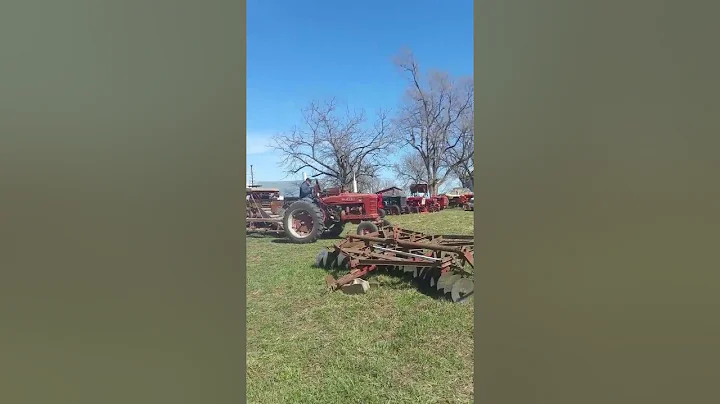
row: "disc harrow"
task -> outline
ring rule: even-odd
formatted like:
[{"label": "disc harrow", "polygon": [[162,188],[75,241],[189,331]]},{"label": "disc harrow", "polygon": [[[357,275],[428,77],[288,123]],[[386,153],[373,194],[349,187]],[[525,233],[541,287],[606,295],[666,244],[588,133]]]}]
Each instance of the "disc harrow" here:
[{"label": "disc harrow", "polygon": [[330,290],[335,290],[375,271],[382,269],[412,273],[413,277],[443,294],[449,294],[454,302],[465,302],[474,292],[474,237],[465,235],[431,235],[390,225],[381,227],[377,232],[362,235],[350,234],[341,242],[331,247],[321,250],[316,257],[315,266],[349,272],[336,280],[331,274],[325,278]]}]

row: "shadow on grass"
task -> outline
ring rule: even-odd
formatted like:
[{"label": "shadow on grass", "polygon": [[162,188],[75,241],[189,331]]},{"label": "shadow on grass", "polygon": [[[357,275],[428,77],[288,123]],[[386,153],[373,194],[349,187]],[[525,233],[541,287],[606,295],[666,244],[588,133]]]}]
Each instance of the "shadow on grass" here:
[{"label": "shadow on grass", "polygon": [[[283,235],[277,235],[271,242],[275,243],[288,244],[294,244],[291,240],[287,238]],[[340,240],[344,239],[344,237],[338,236],[334,236],[324,235],[320,237],[319,236],[318,240]],[[309,246],[314,245],[314,243],[305,244]]]},{"label": "shadow on grass", "polygon": [[280,234],[267,232],[265,233],[259,233],[261,232],[253,233],[249,232],[247,233],[246,234],[246,238],[253,239],[257,239],[261,240],[266,239],[271,239],[281,237],[284,235]]},{"label": "shadow on grass", "polygon": [[[388,288],[394,290],[402,290],[415,289],[421,294],[436,300],[445,301],[453,301],[450,297],[449,293],[444,293],[429,284],[429,279],[414,278],[411,273],[397,270],[382,268],[370,272],[361,278],[366,280],[371,283],[376,283],[379,287]],[[327,273],[337,279],[349,273],[348,271],[336,268],[328,269],[324,268]]]},{"label": "shadow on grass", "polygon": [[280,237],[276,237],[275,239],[271,240],[272,243],[285,244],[292,244],[294,243],[290,240],[289,239]]}]

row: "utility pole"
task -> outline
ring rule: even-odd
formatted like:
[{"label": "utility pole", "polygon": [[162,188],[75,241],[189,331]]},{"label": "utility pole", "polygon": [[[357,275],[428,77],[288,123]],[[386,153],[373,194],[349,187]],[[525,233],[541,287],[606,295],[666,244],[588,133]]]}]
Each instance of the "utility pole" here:
[{"label": "utility pole", "polygon": [[250,172],[251,178],[251,186],[254,186],[254,180],[253,165],[250,165],[250,169],[251,173]]}]

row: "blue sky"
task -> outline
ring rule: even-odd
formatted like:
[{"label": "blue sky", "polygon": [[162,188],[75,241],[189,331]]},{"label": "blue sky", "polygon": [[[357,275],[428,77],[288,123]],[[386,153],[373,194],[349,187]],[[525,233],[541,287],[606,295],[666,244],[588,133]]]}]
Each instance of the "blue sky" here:
[{"label": "blue sky", "polygon": [[456,75],[471,75],[473,71],[473,0],[420,0],[364,1],[360,2],[312,0],[306,2],[285,0],[247,0],[247,165],[253,164],[256,182],[288,179],[278,165],[279,158],[267,148],[270,135],[287,131],[300,122],[300,110],[311,101],[334,97],[340,102],[355,108],[363,108],[370,115],[379,108],[392,109],[399,103],[407,80],[393,65],[392,58],[403,48],[411,48],[422,69],[441,69]]}]

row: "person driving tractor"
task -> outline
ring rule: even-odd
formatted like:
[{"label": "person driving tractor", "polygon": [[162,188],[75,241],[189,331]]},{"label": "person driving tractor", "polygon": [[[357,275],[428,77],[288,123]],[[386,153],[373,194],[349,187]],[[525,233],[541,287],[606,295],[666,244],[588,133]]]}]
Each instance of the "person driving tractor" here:
[{"label": "person driving tractor", "polygon": [[312,200],[313,194],[313,189],[311,185],[311,179],[308,177],[302,182],[300,186],[299,195],[300,199]]}]

